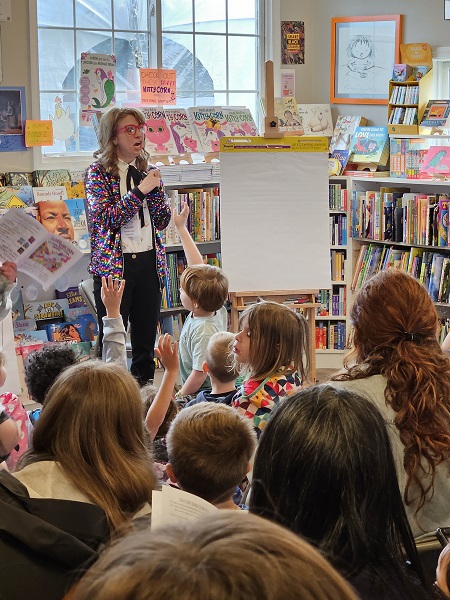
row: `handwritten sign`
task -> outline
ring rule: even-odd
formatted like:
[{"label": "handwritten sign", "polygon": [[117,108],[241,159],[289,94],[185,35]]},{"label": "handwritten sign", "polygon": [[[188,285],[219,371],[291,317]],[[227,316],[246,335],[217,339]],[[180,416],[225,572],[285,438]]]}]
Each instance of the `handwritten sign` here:
[{"label": "handwritten sign", "polygon": [[140,76],[141,102],[144,105],[176,105],[176,70],[164,69],[159,69],[139,68]]},{"label": "handwritten sign", "polygon": [[25,128],[25,143],[26,147],[43,146],[53,146],[53,133],[52,120],[27,120]]}]

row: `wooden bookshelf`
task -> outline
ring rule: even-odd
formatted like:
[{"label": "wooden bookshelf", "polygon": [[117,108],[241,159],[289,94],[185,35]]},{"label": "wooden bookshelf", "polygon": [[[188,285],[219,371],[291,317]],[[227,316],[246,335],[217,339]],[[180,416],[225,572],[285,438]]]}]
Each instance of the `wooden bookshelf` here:
[{"label": "wooden bookshelf", "polygon": [[[410,79],[404,82],[394,81],[389,82],[388,125],[388,134],[415,135],[419,133],[419,124],[427,103],[431,96],[432,82],[432,69],[418,81]],[[417,123],[412,124],[394,123],[389,123],[391,115],[395,109],[400,109],[415,108],[416,112]],[[405,97],[407,92],[408,88],[415,88],[416,99],[412,102],[397,101],[391,102],[393,95],[393,90],[398,89]]]}]

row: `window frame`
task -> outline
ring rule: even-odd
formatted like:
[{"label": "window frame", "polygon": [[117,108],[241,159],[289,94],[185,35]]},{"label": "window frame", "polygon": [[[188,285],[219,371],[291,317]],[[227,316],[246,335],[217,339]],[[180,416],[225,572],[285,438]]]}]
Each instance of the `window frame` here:
[{"label": "window frame", "polygon": [[[279,48],[279,43],[275,46],[273,42],[277,39],[277,33],[279,29],[279,0],[259,0],[259,26],[256,34],[246,34],[250,37],[259,36],[259,63],[256,70],[257,86],[257,94],[264,96],[263,90],[264,80],[264,62],[269,58],[274,59],[274,66],[279,64],[274,55],[274,48]],[[37,0],[29,0],[30,26],[31,82],[31,111],[33,119],[40,119],[39,57],[38,52]],[[33,159],[34,169],[61,169],[82,170],[92,162],[92,153],[56,154],[49,156],[44,155],[41,147],[33,147]],[[150,35],[149,55],[156,57],[156,66],[162,67],[162,21],[161,0],[156,0],[149,4],[149,31],[156,31],[158,35]],[[221,34],[226,37],[226,47],[228,51],[228,39],[236,34]],[[226,94],[234,92],[228,89],[228,78]],[[75,28],[68,28],[75,33]],[[245,92],[245,90],[238,90],[238,92]],[[271,26],[275,24],[276,30]],[[274,79],[277,80],[277,72]],[[254,115],[256,120],[258,115]]]}]

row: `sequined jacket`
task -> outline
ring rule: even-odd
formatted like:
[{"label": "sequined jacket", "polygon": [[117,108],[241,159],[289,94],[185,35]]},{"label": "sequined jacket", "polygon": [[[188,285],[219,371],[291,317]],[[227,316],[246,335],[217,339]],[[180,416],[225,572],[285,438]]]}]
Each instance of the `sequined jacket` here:
[{"label": "sequined jacket", "polygon": [[[121,243],[121,227],[129,221],[137,212],[143,201],[136,192],[136,188],[121,197],[120,188],[120,178],[113,175],[97,162],[95,162],[86,170],[85,183],[88,212],[89,229],[91,240],[91,261],[88,269],[90,273],[100,276],[107,276],[111,274],[114,278],[121,278],[123,273],[123,261]],[[170,208],[166,203],[162,183],[161,186],[147,195],[147,203],[152,222],[157,260],[157,269],[161,282],[167,273],[167,266],[164,248],[158,232],[166,228],[171,218]]]}]

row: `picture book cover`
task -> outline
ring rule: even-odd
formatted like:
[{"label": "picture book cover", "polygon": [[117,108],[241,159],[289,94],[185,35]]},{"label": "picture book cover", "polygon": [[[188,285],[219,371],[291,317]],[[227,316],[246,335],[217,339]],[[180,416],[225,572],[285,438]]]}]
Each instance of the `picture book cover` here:
[{"label": "picture book cover", "polygon": [[34,331],[33,330],[29,331],[14,331],[14,340],[16,347],[25,346],[48,342],[47,332],[43,330],[38,330]]},{"label": "picture book cover", "polygon": [[[90,252],[90,238],[88,229],[85,202],[82,198],[61,200],[62,199],[44,200],[38,203],[38,219],[40,222],[49,233],[56,234],[69,241],[82,252],[86,253]],[[45,189],[60,189],[66,191],[64,185],[59,188],[42,188]]]},{"label": "picture book cover", "polygon": [[91,351],[92,346],[90,342],[85,342],[71,342],[71,348],[75,353],[77,362],[83,362],[89,359]]},{"label": "picture book cover", "polygon": [[62,186],[36,187],[32,187],[35,204],[42,201],[67,200],[67,192],[66,188],[63,184]]},{"label": "picture book cover", "polygon": [[274,108],[275,116],[278,117],[279,123],[279,131],[285,132],[289,132],[294,135],[304,135],[304,130],[301,118],[298,113],[298,106],[295,97],[274,98]]},{"label": "picture book cover", "polygon": [[144,115],[146,120],[145,143],[146,150],[152,155],[167,155],[178,154],[177,148],[168,122],[166,118],[165,112],[161,107],[143,106],[140,109]]},{"label": "picture book cover", "polygon": [[204,107],[193,107],[187,109],[188,118],[195,130],[201,146],[201,151],[206,153],[211,152],[220,152],[220,139],[226,134],[227,128],[227,122],[221,106],[206,106]]},{"label": "picture book cover", "polygon": [[164,111],[176,148],[177,154],[192,153],[196,153],[201,151],[200,143],[196,133],[188,118],[186,109],[182,108],[166,108]]},{"label": "picture book cover", "polygon": [[67,182],[63,185],[66,188],[67,198],[71,199],[74,198],[85,198],[86,194],[85,191],[84,180],[72,180],[71,182]]},{"label": "picture book cover", "polygon": [[25,320],[24,305],[23,298],[21,290],[16,288],[17,291],[14,294],[11,299],[12,301],[12,306],[11,310],[13,322],[23,320]]},{"label": "picture book cover", "polygon": [[116,59],[115,55],[89,53],[83,52],[81,55],[81,62],[80,69],[81,73],[80,84],[80,125],[90,125],[91,115],[95,112],[103,112],[115,105],[116,99]]},{"label": "picture book cover", "polygon": [[98,326],[97,322],[95,318],[92,314],[87,314],[81,315],[77,318],[77,323],[79,326],[79,330],[82,340],[86,342],[95,342],[98,335]]},{"label": "picture book cover", "polygon": [[5,174],[5,185],[10,186],[33,186],[33,178],[31,172],[9,172]]},{"label": "picture book cover", "polygon": [[297,107],[299,117],[304,131],[304,135],[316,135],[333,136],[333,126],[330,105],[328,104],[298,104]]},{"label": "picture book cover", "polygon": [[442,127],[446,126],[448,118],[450,114],[450,100],[429,100],[422,117],[420,124],[421,126],[438,127]]},{"label": "picture book cover", "polygon": [[69,170],[65,169],[57,169],[55,170],[36,170],[32,172],[33,182],[33,186],[37,187],[41,187],[62,186],[67,182],[71,182],[71,176]]},{"label": "picture book cover", "polygon": [[55,289],[55,299],[67,299],[69,309],[77,308],[86,306],[82,296],[79,291],[78,287],[74,286],[75,287],[70,287],[63,291]]},{"label": "picture book cover", "polygon": [[450,174],[450,146],[431,146],[428,150],[424,158],[424,160],[421,166],[421,173],[433,175],[434,174]]},{"label": "picture book cover", "polygon": [[336,150],[331,154],[331,158],[337,160],[339,164],[339,172],[335,174],[337,175],[342,175],[347,164],[349,159],[350,154],[349,150]]},{"label": "picture book cover", "polygon": [[367,125],[367,119],[361,116],[339,115],[337,119],[330,144],[329,151],[331,155],[335,150],[349,150],[352,137],[356,127]]},{"label": "picture book cover", "polygon": [[34,197],[31,185],[23,185],[21,186],[14,186],[0,187],[0,208],[4,209],[17,208],[23,208],[32,206],[34,202]]},{"label": "picture book cover", "polygon": [[35,331],[36,329],[36,323],[37,322],[32,319],[17,319],[13,321],[13,328],[14,332],[24,332]]},{"label": "picture book cover", "polygon": [[389,154],[387,148],[389,141],[387,127],[375,127],[357,126],[353,135],[350,146],[351,160],[358,163],[372,162],[382,164],[386,164]]},{"label": "picture book cover", "polygon": [[407,80],[411,76],[412,72],[412,67],[409,65],[404,63],[402,64],[394,64],[393,67],[392,81],[403,82]]},{"label": "picture book cover", "polygon": [[69,342],[74,343],[83,341],[81,336],[79,324],[74,322],[65,322],[61,323],[54,323],[46,325],[45,328],[49,341],[56,342]]},{"label": "picture book cover", "polygon": [[65,299],[55,299],[53,300],[46,300],[24,303],[24,319],[32,319],[36,321],[50,319],[63,318],[69,309],[68,301]]},{"label": "picture book cover", "polygon": [[229,107],[222,107],[223,114],[228,124],[228,131],[227,136],[258,136],[258,131],[250,110],[244,107]]}]

